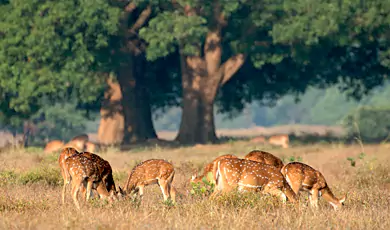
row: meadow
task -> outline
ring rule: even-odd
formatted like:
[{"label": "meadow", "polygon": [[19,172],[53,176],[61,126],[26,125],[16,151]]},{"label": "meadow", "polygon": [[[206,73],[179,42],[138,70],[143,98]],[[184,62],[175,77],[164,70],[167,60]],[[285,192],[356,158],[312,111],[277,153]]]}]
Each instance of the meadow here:
[{"label": "meadow", "polygon": [[[82,201],[81,211],[76,210],[68,189],[65,206],[61,205],[61,194],[62,180],[57,162],[58,153],[46,154],[39,148],[17,149],[0,153],[0,229],[182,229],[359,229],[390,229],[390,162],[389,145],[368,145],[333,143],[312,144],[308,145],[294,144],[289,148],[285,149],[243,141],[231,141],[220,145],[199,145],[192,147],[171,148],[167,147],[140,147],[127,151],[111,148],[96,153],[110,162],[113,169],[116,185],[123,187],[129,171],[138,163],[146,159],[159,158],[169,160],[174,164],[176,172],[174,184],[178,192],[176,206],[163,201],[161,192],[157,185],[147,186],[142,203],[129,199],[119,201],[109,204],[104,201],[94,199],[87,203]],[[300,193],[300,203],[296,205],[289,204],[284,205],[275,198],[267,195],[248,193],[244,194],[236,193],[210,200],[206,189],[194,189],[189,182],[193,171],[197,169],[201,171],[204,165],[220,155],[231,153],[241,158],[253,149],[261,149],[272,153],[287,162],[292,161],[300,161],[308,164],[322,172],[335,195],[339,198],[347,192],[348,196],[343,210],[335,211],[321,198],[318,209],[309,208],[306,193]]]}]

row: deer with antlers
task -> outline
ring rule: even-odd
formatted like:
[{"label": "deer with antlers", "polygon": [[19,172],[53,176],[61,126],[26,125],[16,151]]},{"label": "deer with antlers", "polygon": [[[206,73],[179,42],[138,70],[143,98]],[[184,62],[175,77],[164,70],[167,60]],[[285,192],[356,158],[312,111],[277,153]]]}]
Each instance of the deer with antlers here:
[{"label": "deer with antlers", "polygon": [[129,174],[126,184],[124,188],[124,192],[119,186],[120,191],[123,195],[127,195],[131,194],[138,193],[142,201],[144,191],[144,187],[150,185],[154,184],[158,184],[162,192],[165,202],[169,197],[175,203],[175,199],[176,191],[172,184],[174,178],[175,172],[174,168],[172,164],[164,160],[160,159],[151,159],[142,162],[135,166]]},{"label": "deer with antlers", "polygon": [[212,196],[214,196],[220,192],[228,192],[236,188],[240,191],[257,191],[277,196],[285,203],[287,199],[292,202],[298,201],[296,195],[287,182],[281,173],[276,167],[259,162],[242,159],[232,159],[223,159],[214,163],[213,171],[214,177],[216,180],[216,189]]},{"label": "deer with antlers", "polygon": [[[63,149],[59,156],[58,160],[62,176],[64,180],[63,188],[62,193],[62,202],[64,205],[65,199],[65,194],[67,185],[71,182],[70,173],[68,172],[70,169],[66,164],[66,159],[72,156],[81,155],[87,158],[93,162],[97,167],[97,173],[101,176],[102,182],[105,186],[108,192],[113,191],[116,195],[116,189],[114,181],[112,174],[112,169],[108,161],[105,160],[99,156],[95,154],[88,152],[79,152],[74,148],[68,147]],[[90,197],[91,191],[92,188],[96,189],[97,188],[95,184],[90,184],[91,187],[89,189],[84,186],[80,187],[80,190],[87,201]]]},{"label": "deer with antlers", "polygon": [[280,170],[293,190],[297,195],[301,191],[307,191],[309,194],[309,202],[312,207],[318,207],[318,199],[320,195],[328,202],[332,205],[335,210],[339,209],[343,206],[346,199],[346,195],[341,199],[336,198],[329,187],[323,175],[317,170],[303,163],[297,162],[292,162],[287,164]]},{"label": "deer with antlers", "polygon": [[238,158],[237,156],[230,154],[225,154],[227,155],[223,155],[219,156],[216,158],[211,162],[204,167],[203,174],[199,176],[197,172],[193,175],[192,176],[190,181],[193,182],[197,183],[201,182],[204,177],[205,177],[211,182],[215,182],[214,178],[210,178],[209,179],[208,174],[213,172],[213,167],[214,163],[222,159],[234,158]]},{"label": "deer with antlers", "polygon": [[284,165],[282,160],[272,154],[271,153],[259,150],[254,150],[250,152],[243,158],[245,159],[263,163],[269,165],[271,165],[279,169],[280,170]]}]

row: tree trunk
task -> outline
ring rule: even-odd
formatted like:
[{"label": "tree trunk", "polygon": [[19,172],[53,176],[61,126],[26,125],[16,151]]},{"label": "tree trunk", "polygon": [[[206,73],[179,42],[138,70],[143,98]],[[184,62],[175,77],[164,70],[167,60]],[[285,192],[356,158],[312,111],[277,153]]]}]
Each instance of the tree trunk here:
[{"label": "tree trunk", "polygon": [[198,58],[187,57],[181,54],[182,85],[183,89],[183,101],[181,122],[178,135],[177,135],[176,140],[184,144],[192,144],[199,143],[203,144],[216,142],[217,138],[215,130],[214,115],[213,107],[216,93],[219,88],[219,83],[211,80],[214,79],[209,76],[205,75],[204,71],[202,71],[204,62]]},{"label": "tree trunk", "polygon": [[[133,58],[126,66],[122,66],[117,73],[117,82],[112,80],[108,80],[109,87],[105,95],[106,100],[101,109],[101,120],[98,132],[99,143],[107,145],[114,144],[128,144],[152,139],[157,137],[153,124],[150,103],[142,78],[143,70],[142,71],[143,62],[143,58]],[[133,61],[137,61],[136,65],[133,65]]]},{"label": "tree trunk", "polygon": [[119,144],[121,143],[123,139],[124,119],[121,102],[122,100],[122,95],[120,87],[118,83],[110,78],[107,81],[108,88],[107,89],[104,96],[105,98],[102,104],[100,112],[101,118],[99,127],[98,132],[98,137],[100,144],[108,145]]},{"label": "tree trunk", "polygon": [[148,139],[157,138],[157,136],[153,124],[150,103],[146,90],[145,84],[142,80],[144,71],[143,72],[144,61],[143,57],[139,56],[137,57],[133,57],[126,65],[121,67],[117,74],[118,79],[123,97],[122,103],[124,118],[124,134],[122,143],[127,144],[145,141]]}]

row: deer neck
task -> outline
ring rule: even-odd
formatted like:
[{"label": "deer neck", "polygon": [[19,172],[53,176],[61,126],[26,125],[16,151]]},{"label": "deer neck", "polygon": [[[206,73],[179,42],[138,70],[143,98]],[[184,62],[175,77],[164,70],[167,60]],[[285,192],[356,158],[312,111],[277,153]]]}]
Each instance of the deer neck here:
[{"label": "deer neck", "polygon": [[327,201],[335,208],[340,205],[340,202],[338,198],[334,196],[334,195],[328,186],[324,187],[326,188],[320,190],[321,194],[322,197]]}]

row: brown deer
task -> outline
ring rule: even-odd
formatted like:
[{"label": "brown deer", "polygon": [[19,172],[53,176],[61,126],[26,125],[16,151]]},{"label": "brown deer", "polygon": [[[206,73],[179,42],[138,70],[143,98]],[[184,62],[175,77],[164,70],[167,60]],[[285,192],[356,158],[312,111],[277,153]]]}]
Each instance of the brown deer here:
[{"label": "brown deer", "polygon": [[164,160],[160,159],[151,159],[142,162],[135,166],[129,174],[126,184],[124,188],[124,192],[120,187],[120,192],[124,195],[128,195],[134,193],[138,193],[142,201],[144,191],[144,187],[150,185],[154,184],[158,184],[163,194],[164,200],[165,201],[170,197],[174,203],[175,200],[176,191],[172,184],[174,177],[175,172],[172,164]]},{"label": "brown deer", "polygon": [[221,160],[221,159],[232,158],[238,158],[237,156],[230,154],[225,154],[227,155],[223,155],[219,156],[216,158],[211,162],[204,167],[203,174],[199,176],[197,172],[193,175],[190,181],[195,183],[202,182],[203,177],[205,177],[209,180],[208,181],[212,182],[216,183],[215,182],[214,178],[209,178],[208,175],[211,171],[212,174],[213,170],[213,166],[215,162]]},{"label": "brown deer", "polygon": [[45,147],[44,150],[45,153],[49,153],[57,151],[61,149],[62,149],[65,144],[63,141],[58,140],[55,140],[48,142]]},{"label": "brown deer", "polygon": [[276,135],[269,137],[268,141],[271,145],[282,146],[284,148],[288,148],[289,146],[289,136],[287,134],[283,134],[281,135]]},{"label": "brown deer", "polygon": [[98,163],[87,157],[82,154],[74,154],[65,159],[65,166],[67,170],[64,172],[69,175],[65,176],[68,180],[67,183],[72,182],[72,189],[71,193],[75,204],[78,209],[80,209],[80,206],[77,197],[79,191],[81,187],[87,188],[87,197],[91,192],[92,188],[96,189],[100,197],[104,198],[108,198],[110,202],[114,199],[116,199],[115,195],[116,195],[115,191],[108,192],[105,184],[102,178],[101,172],[99,168]]},{"label": "brown deer", "polygon": [[[65,196],[66,188],[67,184],[70,182],[70,178],[68,178],[69,174],[67,173],[68,169],[65,164],[65,160],[69,157],[73,155],[82,155],[88,158],[97,164],[98,169],[100,174],[108,192],[115,191],[116,193],[116,189],[112,174],[112,169],[108,161],[107,161],[95,154],[87,152],[79,152],[74,148],[68,147],[63,149],[59,156],[58,162],[61,170],[61,174],[64,180],[64,183],[62,193],[62,203],[64,204],[65,200]],[[87,193],[86,188],[82,187],[81,186],[80,190],[87,201],[90,197],[91,193]]]},{"label": "brown deer", "polygon": [[236,188],[240,191],[257,191],[277,196],[285,203],[287,199],[292,202],[298,201],[296,195],[280,172],[279,169],[273,166],[258,162],[242,159],[222,159],[214,164],[213,170],[214,174],[214,178],[216,178],[216,185],[215,192],[211,195],[214,196],[220,192],[228,192]]},{"label": "brown deer", "polygon": [[314,207],[318,207],[318,200],[319,196],[321,196],[332,205],[335,210],[339,209],[343,206],[346,199],[346,195],[341,199],[336,198],[333,194],[326,181],[323,175],[318,171],[307,165],[303,163],[297,162],[292,162],[287,164],[282,168],[281,172],[285,176],[286,180],[297,195],[301,191],[306,191],[309,193],[309,197],[310,205]]},{"label": "brown deer", "polygon": [[264,151],[258,150],[254,150],[250,152],[244,157],[244,159],[249,160],[255,161],[263,163],[274,166],[280,170],[283,166],[284,165],[282,160],[270,153]]},{"label": "brown deer", "polygon": [[82,134],[74,137],[68,142],[63,146],[66,147],[71,147],[75,148],[80,152],[85,150],[86,146],[86,144],[89,140],[89,138],[87,134]]}]

